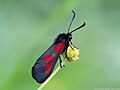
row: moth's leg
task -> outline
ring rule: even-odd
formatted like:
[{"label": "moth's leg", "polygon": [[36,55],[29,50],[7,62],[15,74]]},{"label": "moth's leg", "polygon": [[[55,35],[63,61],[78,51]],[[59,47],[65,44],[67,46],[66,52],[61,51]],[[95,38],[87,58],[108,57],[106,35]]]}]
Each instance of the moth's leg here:
[{"label": "moth's leg", "polygon": [[70,43],[69,45],[72,49],[74,52],[74,49],[71,45]]},{"label": "moth's leg", "polygon": [[65,49],[65,56],[69,61],[69,59],[67,55],[67,49],[69,48]]},{"label": "moth's leg", "polygon": [[65,65],[62,65],[62,61],[60,56],[59,55],[60,65],[61,69],[63,67],[61,66],[65,67]]},{"label": "moth's leg", "polygon": [[[78,49],[76,46],[75,47],[71,41],[70,40],[70,44],[74,47]],[[70,45],[70,47],[71,47],[71,46]]]}]

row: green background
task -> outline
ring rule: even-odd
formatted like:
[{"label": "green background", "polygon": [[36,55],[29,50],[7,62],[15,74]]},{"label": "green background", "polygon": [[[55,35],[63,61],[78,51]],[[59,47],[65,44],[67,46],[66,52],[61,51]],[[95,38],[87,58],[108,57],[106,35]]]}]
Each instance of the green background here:
[{"label": "green background", "polygon": [[71,10],[74,10],[76,13],[76,17],[73,24],[71,28],[72,30],[77,27],[81,25],[85,21],[87,25],[79,31],[73,34],[73,40],[74,45],[80,48],[80,60],[75,62],[71,63],[70,62],[66,63],[66,67],[61,69],[55,76],[46,86],[43,90],[94,90],[97,88],[120,88],[120,0],[0,0],[0,90],[36,90],[40,85],[35,82],[32,78],[31,73],[31,68],[35,62],[38,57],[52,44],[55,38],[59,33],[66,32],[72,16]]}]

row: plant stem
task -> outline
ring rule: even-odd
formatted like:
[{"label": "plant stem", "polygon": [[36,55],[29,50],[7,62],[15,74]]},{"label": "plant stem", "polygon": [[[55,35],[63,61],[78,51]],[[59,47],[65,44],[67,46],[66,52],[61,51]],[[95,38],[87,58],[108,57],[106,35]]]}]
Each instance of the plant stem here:
[{"label": "plant stem", "polygon": [[43,87],[51,80],[54,76],[61,68],[59,65],[55,70],[44,83],[36,90],[42,90]]}]

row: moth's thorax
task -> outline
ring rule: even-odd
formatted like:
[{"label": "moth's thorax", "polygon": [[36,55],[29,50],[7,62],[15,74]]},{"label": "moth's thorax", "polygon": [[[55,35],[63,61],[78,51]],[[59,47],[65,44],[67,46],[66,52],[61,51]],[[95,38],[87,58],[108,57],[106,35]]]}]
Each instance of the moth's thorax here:
[{"label": "moth's thorax", "polygon": [[71,41],[72,37],[72,34],[70,33],[64,34],[66,33],[61,33],[63,34],[59,34],[55,40],[55,43],[61,42],[65,43],[69,43],[67,42]]}]

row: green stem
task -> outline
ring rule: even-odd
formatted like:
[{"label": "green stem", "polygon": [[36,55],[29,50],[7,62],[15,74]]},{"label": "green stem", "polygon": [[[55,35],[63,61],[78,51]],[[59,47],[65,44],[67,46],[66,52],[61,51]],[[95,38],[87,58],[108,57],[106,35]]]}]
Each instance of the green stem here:
[{"label": "green stem", "polygon": [[55,70],[45,82],[36,90],[43,90],[41,89],[45,87],[45,86],[54,76],[61,68],[59,65]]}]

